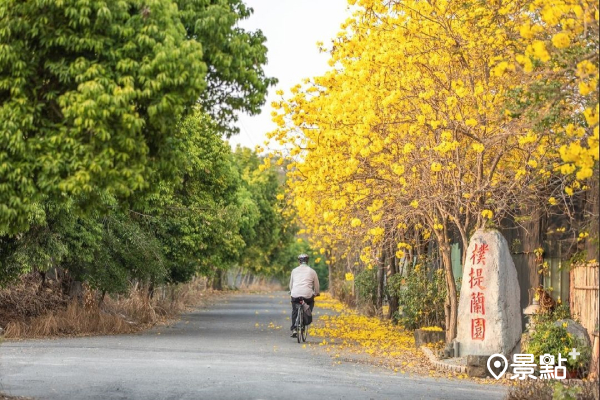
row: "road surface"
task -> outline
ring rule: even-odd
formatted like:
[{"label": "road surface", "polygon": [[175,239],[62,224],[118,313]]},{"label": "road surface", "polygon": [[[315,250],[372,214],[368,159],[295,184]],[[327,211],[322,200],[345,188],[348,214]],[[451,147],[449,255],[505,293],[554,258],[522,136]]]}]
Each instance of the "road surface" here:
[{"label": "road surface", "polygon": [[[354,363],[335,364],[327,353],[318,348],[304,347],[289,337],[288,298],[283,292],[272,295],[237,294],[224,298],[219,304],[184,315],[179,322],[134,335],[128,335],[5,342],[0,346],[0,391],[17,396],[29,396],[39,399],[214,399],[458,399],[502,399],[507,389],[497,385],[480,385],[466,381],[425,378],[395,374],[385,369]],[[309,337],[316,344],[318,339]]]}]

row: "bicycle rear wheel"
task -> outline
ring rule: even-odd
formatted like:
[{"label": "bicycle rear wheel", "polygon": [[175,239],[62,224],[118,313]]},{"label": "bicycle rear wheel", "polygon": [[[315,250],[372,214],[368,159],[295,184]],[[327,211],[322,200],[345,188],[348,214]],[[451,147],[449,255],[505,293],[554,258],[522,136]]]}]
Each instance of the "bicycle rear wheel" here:
[{"label": "bicycle rear wheel", "polygon": [[300,331],[299,336],[302,336],[302,341],[305,343],[308,335],[308,327],[304,325],[303,323],[301,333]]},{"label": "bicycle rear wheel", "polygon": [[301,343],[301,338],[303,330],[305,329],[303,321],[303,309],[301,305],[298,310],[298,315],[296,324],[297,332],[297,339],[298,343]]}]

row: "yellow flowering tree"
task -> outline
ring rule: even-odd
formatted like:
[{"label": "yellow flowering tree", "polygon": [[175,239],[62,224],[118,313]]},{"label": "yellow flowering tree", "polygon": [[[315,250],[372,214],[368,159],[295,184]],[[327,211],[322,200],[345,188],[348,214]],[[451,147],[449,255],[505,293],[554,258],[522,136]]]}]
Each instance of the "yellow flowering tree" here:
[{"label": "yellow flowering tree", "polygon": [[[456,335],[457,297],[450,255],[450,242],[453,232],[458,232],[465,250],[471,230],[546,203],[558,189],[568,195],[592,174],[597,162],[597,110],[597,92],[584,89],[594,86],[594,69],[575,56],[569,66],[560,66],[571,48],[598,55],[588,31],[562,29],[546,21],[534,26],[536,12],[545,16],[542,2],[478,1],[467,4],[456,1],[388,1],[362,0],[330,49],[332,70],[292,88],[291,96],[275,103],[273,117],[280,127],[270,136],[288,147],[291,156],[289,195],[314,240],[336,254],[329,261],[348,261],[349,255],[359,253],[362,266],[393,270],[393,265],[430,239],[436,243],[445,273],[447,286],[447,340]],[[589,2],[580,18],[588,24],[593,7]],[[578,15],[578,9],[564,9],[562,16]]]}]

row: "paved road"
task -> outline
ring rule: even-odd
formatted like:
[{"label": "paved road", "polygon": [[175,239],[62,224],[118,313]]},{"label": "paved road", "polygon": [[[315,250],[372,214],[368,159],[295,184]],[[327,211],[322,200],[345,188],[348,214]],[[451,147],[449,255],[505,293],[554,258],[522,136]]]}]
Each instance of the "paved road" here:
[{"label": "paved road", "polygon": [[[360,399],[502,399],[505,389],[497,386],[485,386],[463,381],[408,377],[404,375],[394,375],[385,369],[350,363],[334,365],[331,358],[323,351],[303,347],[289,337],[288,303],[285,294],[272,295],[231,295],[216,305],[184,315],[181,321],[169,327],[156,328],[138,335],[130,335],[15,342],[6,342],[0,346],[0,390],[12,395],[31,396],[40,399],[183,399]],[[282,329],[268,328],[271,322]]]}]

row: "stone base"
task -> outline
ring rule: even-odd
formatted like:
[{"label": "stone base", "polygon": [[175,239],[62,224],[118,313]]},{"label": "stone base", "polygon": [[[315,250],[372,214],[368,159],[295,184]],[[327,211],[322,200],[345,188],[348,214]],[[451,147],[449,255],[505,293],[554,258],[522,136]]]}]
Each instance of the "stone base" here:
[{"label": "stone base", "polygon": [[422,345],[421,350],[431,362],[435,369],[442,371],[449,371],[462,374],[466,373],[466,367],[464,358],[460,358],[441,360],[428,348]]},{"label": "stone base", "polygon": [[470,377],[484,378],[488,376],[488,372],[486,367],[474,366],[469,366],[469,364],[466,368],[466,374]]},{"label": "stone base", "polygon": [[[488,371],[487,362],[490,356],[486,355],[467,355],[467,367],[466,372],[469,377],[480,377],[478,378],[492,377],[492,374]],[[502,365],[498,368],[496,368],[492,365],[489,367],[492,368],[495,374],[499,375],[503,370],[504,365]]]},{"label": "stone base", "polygon": [[471,366],[475,366],[486,367],[489,356],[485,355],[484,356],[480,355],[468,355],[467,358],[467,365]]},{"label": "stone base", "polygon": [[445,332],[441,331],[427,331],[418,329],[414,331],[415,342],[416,348],[420,348],[422,345],[430,343],[437,343],[441,341],[444,342],[445,340]]}]

